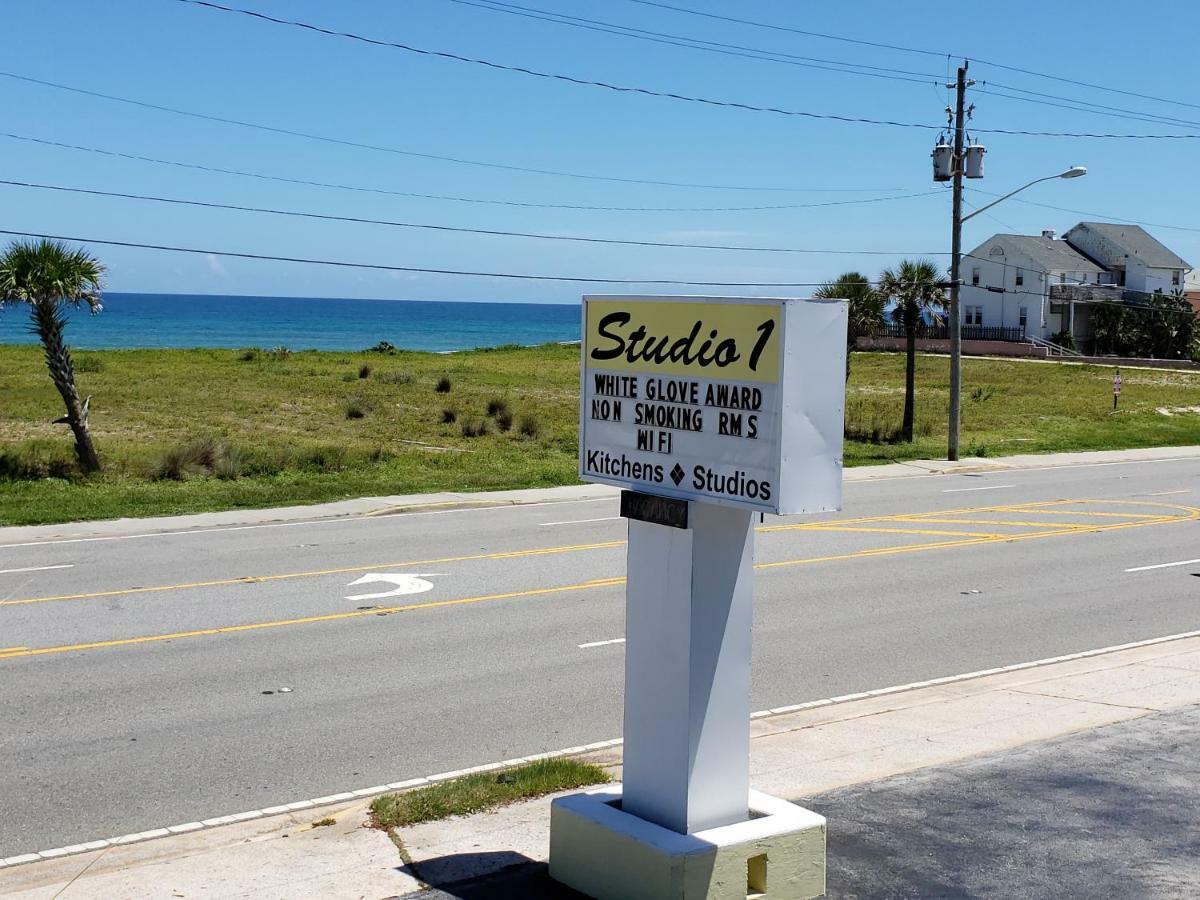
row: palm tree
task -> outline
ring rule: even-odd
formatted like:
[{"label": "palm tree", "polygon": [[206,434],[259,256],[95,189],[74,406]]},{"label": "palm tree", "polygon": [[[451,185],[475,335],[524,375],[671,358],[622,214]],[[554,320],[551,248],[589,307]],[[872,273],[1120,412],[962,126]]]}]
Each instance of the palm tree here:
[{"label": "palm tree", "polygon": [[823,283],[814,293],[815,297],[821,299],[844,299],[849,301],[849,316],[847,338],[846,374],[848,379],[850,370],[850,351],[854,346],[856,337],[883,322],[886,297],[874,289],[866,277],[858,272],[842,273],[835,281]]},{"label": "palm tree", "polygon": [[12,243],[0,258],[0,308],[25,302],[31,306],[32,330],[40,339],[49,373],[66,406],[66,415],[54,423],[69,425],[75,437],[75,450],[81,469],[88,473],[97,471],[101,466],[88,429],[89,397],[81,402],[75,383],[73,365],[63,334],[67,321],[64,307],[85,304],[93,315],[101,310],[101,280],[105,270],[102,264],[83,249],[72,249],[61,243],[42,239],[38,241],[17,241]]},{"label": "palm tree", "polygon": [[904,327],[906,339],[906,359],[905,400],[902,429],[902,439],[908,442],[913,441],[914,415],[916,335],[926,312],[938,313],[945,301],[943,291],[938,285],[940,274],[936,263],[927,259],[903,260],[897,269],[887,269],[882,272],[878,291],[896,302],[892,315],[896,322]]}]

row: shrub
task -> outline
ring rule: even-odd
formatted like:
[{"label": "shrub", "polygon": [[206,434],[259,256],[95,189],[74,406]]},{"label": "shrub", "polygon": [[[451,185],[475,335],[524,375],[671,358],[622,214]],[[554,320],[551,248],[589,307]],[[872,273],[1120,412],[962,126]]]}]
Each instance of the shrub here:
[{"label": "shrub", "polygon": [[403,385],[410,384],[413,380],[413,376],[406,372],[394,371],[396,372],[375,372],[375,379],[388,384]]},{"label": "shrub", "polygon": [[381,341],[374,346],[368,348],[363,352],[369,352],[387,355],[395,355],[398,350],[394,345],[387,341]]},{"label": "shrub", "polygon": [[993,394],[993,389],[990,385],[986,387],[978,387],[973,390],[970,396],[971,400],[978,402],[982,402],[991,398]]},{"label": "shrub", "polygon": [[435,388],[436,392],[441,393],[449,393],[452,386],[450,378],[447,376],[441,376],[438,381]]},{"label": "shrub", "polygon": [[104,364],[102,359],[96,356],[85,355],[73,358],[73,368],[76,373],[98,373],[104,371]]},{"label": "shrub", "polygon": [[150,478],[157,480],[171,480],[182,481],[191,475],[212,475],[227,479],[239,477],[243,464],[242,453],[223,441],[212,437],[202,437],[166,451],[151,468]]},{"label": "shrub", "polygon": [[493,398],[488,402],[487,409],[487,416],[494,417],[500,414],[508,411],[508,401],[502,398]]},{"label": "shrub", "polygon": [[271,358],[278,360],[288,360],[292,355],[292,351],[285,346],[279,345],[268,352]]},{"label": "shrub", "polygon": [[78,474],[75,458],[68,444],[47,440],[32,440],[0,450],[0,480],[33,480],[47,478],[69,478]]},{"label": "shrub", "polygon": [[486,419],[473,419],[464,421],[461,426],[461,432],[463,437],[470,438],[483,436],[488,434],[490,430],[490,426]]},{"label": "shrub", "polygon": [[370,377],[372,370],[370,365],[364,364],[360,366],[358,373],[358,379],[366,379]]},{"label": "shrub", "polygon": [[352,398],[347,400],[343,408],[346,419],[362,419],[373,409],[368,402],[361,398]]},{"label": "shrub", "polygon": [[236,358],[238,361],[247,362],[257,360],[260,353],[259,349],[249,348],[247,349],[243,349],[237,352]]},{"label": "shrub", "polygon": [[538,420],[533,416],[529,415],[525,415],[519,420],[518,429],[521,435],[528,438],[535,438],[539,435],[540,427]]},{"label": "shrub", "polygon": [[498,430],[502,432],[506,432],[510,431],[513,425],[514,417],[511,411],[506,409],[496,414],[495,419]]},{"label": "shrub", "polygon": [[442,411],[442,416],[441,420],[443,424],[453,424],[457,419],[457,414],[455,410],[451,408],[444,408]]}]

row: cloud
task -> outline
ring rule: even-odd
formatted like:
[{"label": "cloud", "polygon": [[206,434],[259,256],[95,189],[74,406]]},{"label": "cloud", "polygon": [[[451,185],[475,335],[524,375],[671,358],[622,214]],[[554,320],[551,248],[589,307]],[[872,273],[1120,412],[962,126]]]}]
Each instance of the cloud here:
[{"label": "cloud", "polygon": [[211,273],[221,278],[228,277],[229,273],[219,258],[213,254],[207,254],[205,257],[209,269]]}]

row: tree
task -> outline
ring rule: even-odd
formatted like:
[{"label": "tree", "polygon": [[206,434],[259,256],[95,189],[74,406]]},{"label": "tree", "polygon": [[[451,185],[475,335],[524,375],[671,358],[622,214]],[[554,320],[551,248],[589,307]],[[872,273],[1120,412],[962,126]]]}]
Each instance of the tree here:
[{"label": "tree", "polygon": [[824,283],[814,292],[814,296],[821,299],[844,299],[849,301],[849,316],[847,336],[847,350],[846,373],[848,379],[850,368],[850,351],[853,347],[857,336],[866,332],[883,322],[886,298],[872,287],[866,276],[856,272],[842,273],[835,281]]},{"label": "tree", "polygon": [[882,272],[878,292],[896,303],[892,313],[894,320],[904,328],[906,339],[905,399],[902,428],[902,439],[910,443],[913,439],[914,420],[916,336],[927,312],[937,315],[945,301],[943,291],[938,285],[940,272],[935,262],[925,259],[903,260],[896,269],[887,269]]},{"label": "tree", "polygon": [[73,249],[57,241],[14,241],[0,257],[0,309],[20,303],[29,303],[33,326],[31,330],[40,339],[49,373],[66,406],[66,415],[54,423],[68,425],[74,434],[75,450],[81,469],[89,473],[98,471],[100,464],[88,427],[89,396],[81,402],[75,383],[72,359],[63,337],[67,322],[66,307],[86,305],[93,315],[101,310],[101,280],[105,270],[103,265],[83,249]]}]

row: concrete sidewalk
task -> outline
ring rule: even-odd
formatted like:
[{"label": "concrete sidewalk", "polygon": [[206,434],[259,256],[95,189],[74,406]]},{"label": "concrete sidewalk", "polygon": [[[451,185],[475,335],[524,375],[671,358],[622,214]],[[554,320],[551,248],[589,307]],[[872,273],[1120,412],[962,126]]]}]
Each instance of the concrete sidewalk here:
[{"label": "concrete sidewalk", "polygon": [[[615,498],[620,494],[618,489],[591,483],[558,487],[486,492],[448,492],[358,498],[312,505],[262,509],[241,509],[188,515],[92,521],[32,526],[0,527],[0,544],[7,545],[35,541],[106,537],[213,528],[225,528],[327,519],[365,518],[452,509],[498,507]],[[1200,458],[1200,446],[1187,446],[1043,454],[1030,454],[985,458],[968,458],[953,462],[945,460],[915,460],[899,463],[856,467],[843,470],[845,484],[937,475],[1116,464]]]},{"label": "concrete sidewalk", "polygon": [[[829,885],[832,897],[947,897],[1114,896],[1182,896],[1176,888],[1197,882],[1199,808],[1193,799],[1200,766],[1200,633],[764,712],[753,720],[752,786],[826,813],[830,820]],[[18,898],[327,898],[568,896],[545,878],[550,797],[484,814],[414,827],[391,836],[365,827],[367,799],[0,868],[0,895]],[[620,747],[591,755],[619,775]],[[337,824],[313,828],[311,822],[328,816]],[[1076,861],[1089,872],[1075,875]]]}]

